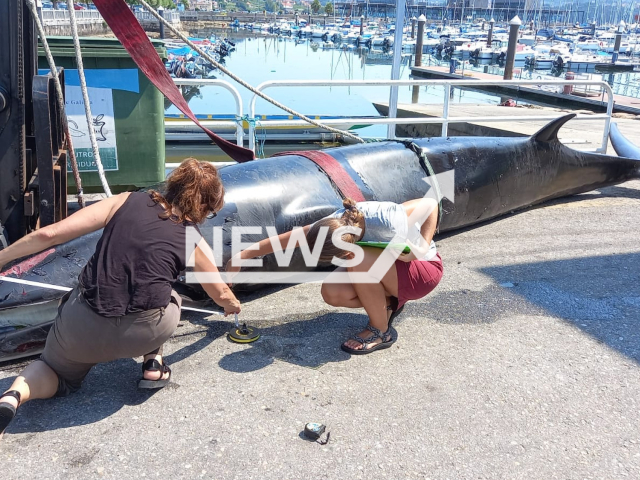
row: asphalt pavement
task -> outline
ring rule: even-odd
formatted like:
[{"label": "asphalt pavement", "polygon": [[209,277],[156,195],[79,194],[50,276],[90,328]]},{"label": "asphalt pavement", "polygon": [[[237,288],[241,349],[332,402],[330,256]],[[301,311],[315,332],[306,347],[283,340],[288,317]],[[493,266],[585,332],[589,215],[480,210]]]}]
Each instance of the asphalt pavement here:
[{"label": "asphalt pavement", "polygon": [[[437,242],[446,269],[442,282],[429,297],[408,304],[396,325],[398,340],[391,349],[353,358],[339,349],[340,343],[367,323],[363,311],[331,308],[322,302],[317,283],[269,290],[245,297],[243,320],[263,329],[260,341],[246,346],[231,343],[224,337],[231,323],[188,313],[164,351],[173,369],[173,384],[152,395],[136,391],[141,359],[126,359],[98,366],[89,375],[81,391],[67,398],[32,402],[22,407],[0,443],[1,478],[76,479],[181,478],[250,479],[599,479],[640,478],[640,180],[556,201],[461,232],[440,237]],[[325,423],[331,436],[325,446],[300,437],[306,422]],[[0,366],[0,388],[6,389],[23,363]]]}]

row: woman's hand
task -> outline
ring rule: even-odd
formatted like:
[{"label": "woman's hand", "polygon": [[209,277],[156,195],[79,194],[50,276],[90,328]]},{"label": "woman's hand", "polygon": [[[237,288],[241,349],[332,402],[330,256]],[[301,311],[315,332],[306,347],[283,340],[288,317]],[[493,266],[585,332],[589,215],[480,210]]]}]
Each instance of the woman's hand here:
[{"label": "woman's hand", "polygon": [[421,259],[425,257],[429,250],[430,246],[429,244],[429,248],[425,248],[421,246],[417,246],[410,241],[406,240],[407,245],[411,248],[409,253],[401,253],[398,259],[404,262],[412,262],[410,261]]},{"label": "woman's hand", "polygon": [[224,311],[225,311],[224,315],[225,317],[230,315],[239,314],[241,313],[241,305],[239,301],[235,298],[231,300],[230,300],[227,305],[224,306]]},{"label": "woman's hand", "polygon": [[398,260],[408,263],[414,260],[418,260],[413,250],[408,253],[401,253],[398,258]]}]

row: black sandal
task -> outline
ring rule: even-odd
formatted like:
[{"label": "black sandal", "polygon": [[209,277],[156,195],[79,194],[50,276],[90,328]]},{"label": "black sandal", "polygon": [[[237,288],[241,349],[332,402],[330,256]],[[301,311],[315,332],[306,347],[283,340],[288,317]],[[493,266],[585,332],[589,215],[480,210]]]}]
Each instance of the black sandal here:
[{"label": "black sandal", "polygon": [[[366,339],[356,335],[349,338],[361,343],[362,349],[354,349],[347,346],[343,343],[341,346],[342,350],[353,355],[362,355],[371,353],[377,350],[386,349],[392,346],[395,341],[392,336],[389,329],[383,333],[378,329],[367,324],[366,330],[372,331],[373,335]],[[376,339],[381,339],[381,343],[376,344],[369,348],[369,347]]]},{"label": "black sandal", "polygon": [[387,306],[387,310],[393,311],[389,319],[388,324],[388,329],[390,329],[392,325],[393,320],[402,313],[405,305],[404,303],[399,309],[398,306],[398,298],[396,297],[391,297],[391,302],[389,306]]},{"label": "black sandal", "polygon": [[[157,389],[165,387],[170,382],[171,376],[171,370],[167,364],[162,364],[155,359],[148,359],[142,366],[143,375],[146,372],[160,372],[160,376],[158,380],[148,380],[143,377],[138,383],[138,388],[143,389]],[[166,379],[162,379],[167,372],[169,375]]]},{"label": "black sandal", "polygon": [[[16,407],[15,407],[7,402],[0,402],[0,436],[4,435],[4,432],[15,416],[16,414]],[[3,393],[0,398],[7,396],[14,397],[17,401],[19,407],[21,400],[21,395],[17,390],[13,390]]]}]

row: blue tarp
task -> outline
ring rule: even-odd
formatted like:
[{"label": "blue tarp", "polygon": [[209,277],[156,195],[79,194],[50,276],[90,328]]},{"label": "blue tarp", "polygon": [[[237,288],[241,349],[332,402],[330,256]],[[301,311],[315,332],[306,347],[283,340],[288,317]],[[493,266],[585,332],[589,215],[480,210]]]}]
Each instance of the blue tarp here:
[{"label": "blue tarp", "polygon": [[[174,49],[167,50],[168,53],[177,56],[184,56],[188,55],[191,51],[191,49],[188,45],[183,47]],[[196,56],[199,55],[194,51],[193,53],[195,57]]]}]

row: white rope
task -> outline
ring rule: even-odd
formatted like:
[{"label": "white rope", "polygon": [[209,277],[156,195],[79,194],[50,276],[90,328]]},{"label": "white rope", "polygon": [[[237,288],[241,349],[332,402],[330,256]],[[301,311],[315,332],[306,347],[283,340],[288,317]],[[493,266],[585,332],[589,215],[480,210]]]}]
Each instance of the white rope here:
[{"label": "white rope", "polygon": [[69,153],[73,174],[77,189],[77,195],[78,203],[82,209],[85,205],[82,184],[78,169],[77,162],[69,129],[65,111],[64,95],[62,89],[58,76],[57,70],[44,30],[43,26],[38,15],[36,6],[34,0],[26,0],[36,25],[41,42],[45,51],[45,53],[55,85],[58,106],[63,115],[63,127],[65,131],[65,138],[67,145],[67,149]]},{"label": "white rope", "polygon": [[93,124],[93,118],[90,107],[90,102],[85,77],[80,44],[75,14],[75,9],[73,0],[67,0],[67,3],[75,49],[78,73],[80,81],[80,86],[82,93],[85,112],[93,154],[93,158],[97,166],[99,176],[106,196],[111,198],[112,194],[106,179],[104,169],[101,161]]},{"label": "white rope", "polygon": [[[57,285],[31,281],[9,277],[4,276],[0,275],[0,281],[6,281],[10,283],[14,283],[24,285],[37,287],[60,291],[68,292],[74,289]],[[180,310],[185,310],[216,315],[225,315],[220,312],[203,309],[182,306]]]},{"label": "white rope", "polygon": [[196,51],[213,65],[238,83],[250,91],[279,108],[315,126],[326,130],[352,139],[361,143],[365,143],[365,140],[360,137],[349,132],[325,125],[310,118],[288,107],[253,87],[227,69],[206,52],[192,42],[183,34],[176,29],[144,0],[136,0],[143,6],[157,19],[169,29],[173,33],[185,42],[191,48]]}]

